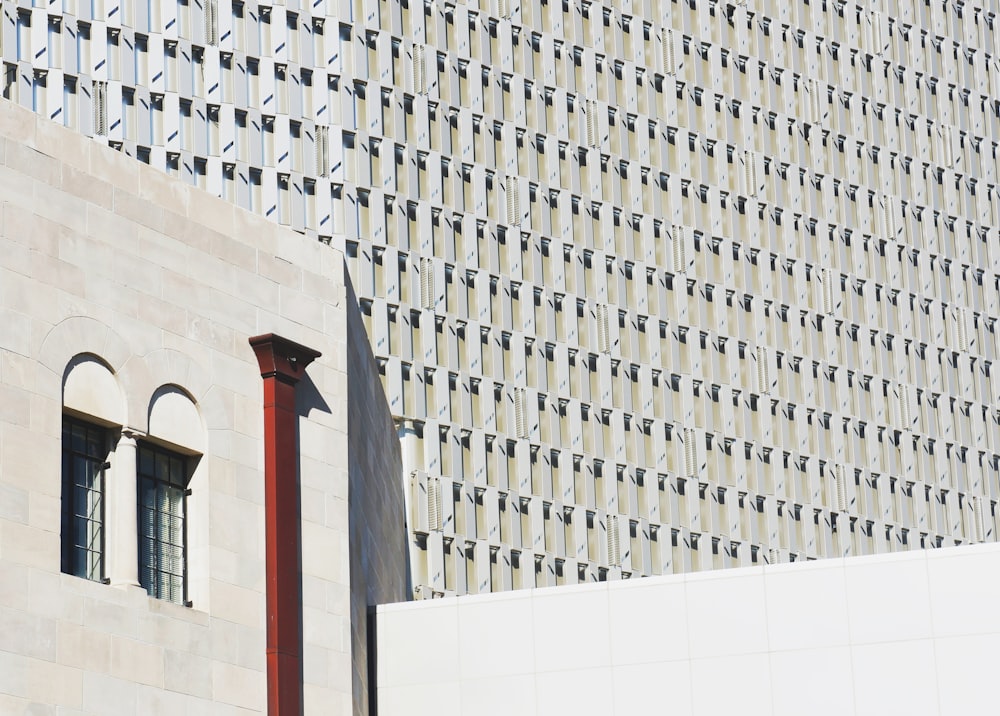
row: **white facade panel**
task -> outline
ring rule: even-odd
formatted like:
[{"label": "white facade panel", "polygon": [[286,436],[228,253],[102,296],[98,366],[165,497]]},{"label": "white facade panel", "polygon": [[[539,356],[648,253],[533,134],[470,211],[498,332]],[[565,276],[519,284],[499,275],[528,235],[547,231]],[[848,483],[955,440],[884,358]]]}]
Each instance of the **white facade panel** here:
[{"label": "white facade panel", "polygon": [[[5,6],[2,19],[3,96],[356,257],[349,262],[393,412],[426,425],[412,470],[484,492],[493,505],[526,503],[541,535],[564,532],[550,503],[559,471],[579,463],[580,488],[562,497],[564,509],[606,511],[623,527],[650,519],[649,554],[613,565],[604,547],[578,555],[556,538],[528,545],[557,582],[780,561],[993,541],[1000,488],[1000,432],[996,415],[1000,246],[996,229],[997,65],[993,14],[969,4],[875,3],[868,8],[793,2],[751,8],[743,3],[449,3],[321,2],[298,7],[257,1],[66,3],[61,10]],[[477,562],[446,590],[461,593],[531,583],[513,577],[517,555],[493,569]],[[643,472],[648,505],[671,505],[679,476],[692,484],[678,513],[616,498],[615,475]],[[483,536],[455,525],[417,547],[491,556]],[[721,489],[738,538],[703,516]],[[456,376],[454,390],[416,385],[427,373]],[[689,429],[697,435],[696,471],[678,445]],[[442,431],[457,439],[450,460],[437,447]],[[507,396],[518,394],[526,407],[512,411]],[[417,564],[417,585],[434,581]],[[447,564],[444,552],[420,562]],[[759,513],[784,526],[761,525]]]}]

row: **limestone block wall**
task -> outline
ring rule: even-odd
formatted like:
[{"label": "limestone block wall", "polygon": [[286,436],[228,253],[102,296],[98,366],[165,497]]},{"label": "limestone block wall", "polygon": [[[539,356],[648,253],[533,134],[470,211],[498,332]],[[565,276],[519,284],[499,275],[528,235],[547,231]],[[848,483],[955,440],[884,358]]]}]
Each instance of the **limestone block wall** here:
[{"label": "limestone block wall", "polygon": [[[379,407],[364,353],[349,361],[348,303],[342,257],[337,251],[297,235],[5,101],[0,103],[0,597],[0,707],[3,713],[143,714],[254,714],[265,710],[265,621],[262,411],[261,377],[247,337],[275,332],[323,352],[308,369],[300,414],[304,712],[349,713],[353,707],[351,597],[349,454],[370,439],[384,446],[396,439],[386,409]],[[135,506],[117,498],[127,480],[128,439],[190,448],[197,465],[188,485],[188,590],[191,606],[169,603],[118,580],[129,570],[128,522],[135,529]],[[109,585],[60,572],[61,432],[64,411],[96,421],[116,442],[107,459],[105,537]],[[352,366],[358,366],[368,400],[363,429],[352,434],[347,404]],[[373,472],[383,468],[398,477],[391,448],[379,462],[362,462],[372,481],[389,479]]]},{"label": "limestone block wall", "polygon": [[994,605],[1000,596],[1000,546],[980,545],[896,554],[824,560],[804,564],[780,565],[417,602],[378,609],[379,716],[436,716],[524,714],[628,715],[647,712],[699,716],[737,713],[756,716],[908,714],[914,716],[991,713],[995,707],[993,665],[1000,642],[1000,620]]}]

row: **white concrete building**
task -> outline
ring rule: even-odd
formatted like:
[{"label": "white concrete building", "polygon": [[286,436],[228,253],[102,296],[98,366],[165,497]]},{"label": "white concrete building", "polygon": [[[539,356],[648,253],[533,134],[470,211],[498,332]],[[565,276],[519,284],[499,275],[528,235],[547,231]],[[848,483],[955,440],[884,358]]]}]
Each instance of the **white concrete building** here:
[{"label": "white concrete building", "polygon": [[569,714],[576,716],[627,716],[642,713],[700,716],[743,714],[750,716],[866,716],[870,715],[943,716],[994,713],[996,706],[993,666],[1000,643],[1000,626],[995,605],[1000,595],[1000,547],[995,544],[776,565],[390,605],[378,608],[378,713],[382,716],[479,716]]}]

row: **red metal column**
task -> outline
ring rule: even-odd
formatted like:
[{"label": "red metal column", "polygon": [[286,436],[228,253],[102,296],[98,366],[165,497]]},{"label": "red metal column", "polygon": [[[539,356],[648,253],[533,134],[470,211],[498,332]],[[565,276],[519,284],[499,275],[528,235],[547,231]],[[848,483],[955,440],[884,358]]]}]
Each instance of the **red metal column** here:
[{"label": "red metal column", "polygon": [[252,337],[249,341],[257,357],[264,385],[266,556],[267,659],[268,716],[301,716],[301,653],[300,632],[301,612],[298,468],[296,397],[296,386],[308,365],[321,353],[273,334]]}]

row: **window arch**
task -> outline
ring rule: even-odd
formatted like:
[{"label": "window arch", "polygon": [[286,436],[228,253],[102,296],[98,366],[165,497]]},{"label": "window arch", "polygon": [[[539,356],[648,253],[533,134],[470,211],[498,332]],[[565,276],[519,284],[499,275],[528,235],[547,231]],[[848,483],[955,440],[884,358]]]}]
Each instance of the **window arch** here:
[{"label": "window arch", "polygon": [[79,354],[70,361],[63,374],[62,395],[63,414],[62,437],[60,552],[60,569],[65,573],[96,581],[107,581],[106,543],[107,502],[106,479],[110,464],[108,459],[125,414],[125,403],[115,375],[105,362],[92,354]]},{"label": "window arch", "polygon": [[203,551],[208,537],[203,534],[208,519],[203,519],[205,490],[199,488],[204,476],[200,458],[205,449],[205,432],[197,405],[185,390],[174,384],[160,386],[152,395],[148,410],[148,434],[137,442],[136,478],[137,482],[137,527],[139,583],[152,597],[190,605],[195,597],[202,598],[204,579],[190,579],[193,552],[196,564],[204,561]]}]

